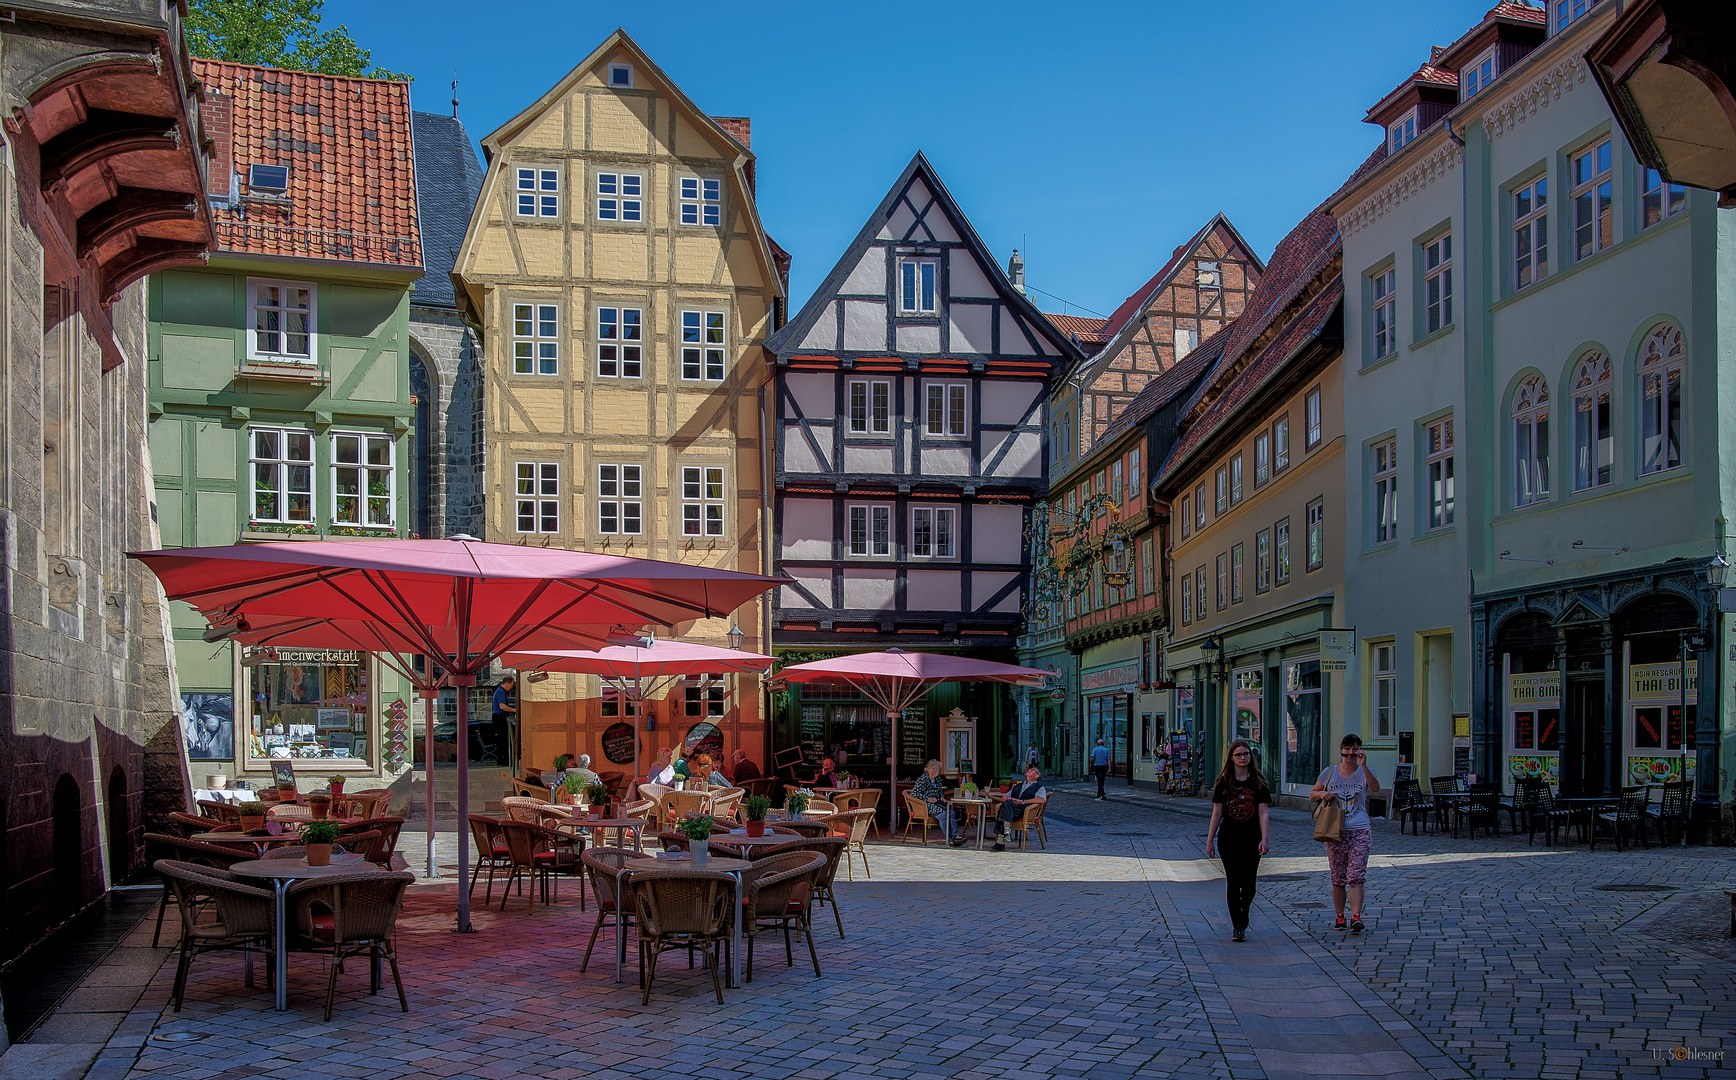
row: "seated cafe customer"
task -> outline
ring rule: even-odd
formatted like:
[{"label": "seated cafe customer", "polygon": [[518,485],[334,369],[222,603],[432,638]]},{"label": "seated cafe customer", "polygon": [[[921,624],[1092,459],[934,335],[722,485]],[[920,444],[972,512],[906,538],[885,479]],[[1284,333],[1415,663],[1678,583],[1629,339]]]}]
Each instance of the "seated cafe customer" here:
[{"label": "seated cafe customer", "polygon": [[1007,824],[1019,822],[1027,805],[1046,803],[1046,790],[1041,783],[1039,769],[1032,763],[1025,772],[1025,783],[1013,787],[1001,803],[995,825],[996,842],[992,850],[1005,851],[1004,840]]},{"label": "seated cafe customer", "polygon": [[733,779],[735,783],[740,784],[748,780],[760,778],[762,774],[758,766],[750,760],[746,751],[738,748],[733,753]]},{"label": "seated cafe customer", "polygon": [[961,825],[957,819],[962,813],[962,808],[954,807],[948,812],[941,780],[942,766],[939,760],[930,760],[925,769],[912,786],[911,795],[925,804],[929,813],[941,826],[943,834],[954,847],[963,844]]},{"label": "seated cafe customer", "polygon": [[715,767],[710,755],[702,754],[689,763],[691,778],[703,779],[708,787],[727,787],[731,786],[727,777]]},{"label": "seated cafe customer", "polygon": [[828,757],[823,760],[821,768],[814,782],[814,788],[835,788],[839,786],[834,758]]}]

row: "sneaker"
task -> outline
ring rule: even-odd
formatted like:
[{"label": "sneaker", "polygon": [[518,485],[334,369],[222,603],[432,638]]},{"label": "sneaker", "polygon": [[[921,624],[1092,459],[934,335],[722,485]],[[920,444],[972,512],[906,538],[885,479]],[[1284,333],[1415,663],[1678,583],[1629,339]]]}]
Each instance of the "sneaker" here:
[{"label": "sneaker", "polygon": [[1341,912],[1336,916],[1335,929],[1341,931],[1346,930],[1347,926],[1345,917]]},{"label": "sneaker", "polygon": [[998,852],[1002,852],[1006,850],[1004,843],[997,841],[993,846],[991,850]]},{"label": "sneaker", "polygon": [[1350,920],[1349,929],[1351,933],[1360,933],[1365,929],[1364,924],[1359,914],[1352,913]]},{"label": "sneaker", "polygon": [[1245,929],[1241,927],[1236,927],[1233,932],[1232,940],[1236,942],[1243,942],[1246,940]]}]

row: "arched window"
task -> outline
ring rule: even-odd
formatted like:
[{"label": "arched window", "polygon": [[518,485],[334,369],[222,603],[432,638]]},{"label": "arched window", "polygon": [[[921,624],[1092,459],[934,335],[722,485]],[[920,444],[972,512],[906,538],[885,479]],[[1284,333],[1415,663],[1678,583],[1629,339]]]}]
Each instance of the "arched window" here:
[{"label": "arched window", "polygon": [[1515,394],[1513,402],[1514,458],[1515,466],[1514,507],[1523,507],[1547,501],[1549,496],[1549,396],[1547,384],[1541,375],[1533,375],[1522,383]]},{"label": "arched window", "polygon": [[1641,474],[1651,474],[1681,466],[1682,385],[1685,359],[1681,330],[1672,324],[1664,324],[1653,330],[1643,344],[1639,359],[1641,387]]},{"label": "arched window", "polygon": [[1611,483],[1613,460],[1613,431],[1611,425],[1611,396],[1613,383],[1610,357],[1601,351],[1594,351],[1584,356],[1576,367],[1571,381],[1574,409],[1574,490],[1581,491]]}]

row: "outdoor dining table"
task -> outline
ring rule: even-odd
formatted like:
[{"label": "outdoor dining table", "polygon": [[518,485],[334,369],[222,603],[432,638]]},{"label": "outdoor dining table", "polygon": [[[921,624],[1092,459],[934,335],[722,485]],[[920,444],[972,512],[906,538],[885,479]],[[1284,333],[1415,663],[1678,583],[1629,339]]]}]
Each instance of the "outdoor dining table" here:
[{"label": "outdoor dining table", "polygon": [[692,866],[691,857],[663,858],[652,856],[625,862],[616,875],[617,947],[616,983],[622,982],[625,955],[623,879],[626,873],[637,871],[678,869],[718,871],[730,874],[734,881],[732,952],[728,986],[733,987],[740,985],[741,950],[741,909],[743,897],[743,871],[752,866],[749,860],[710,856],[703,867]]},{"label": "outdoor dining table", "polygon": [[[287,922],[286,897],[289,886],[294,880],[377,871],[377,866],[358,855],[333,856],[333,863],[327,866],[308,866],[304,859],[282,859],[240,862],[228,867],[229,871],[239,876],[271,880],[275,893],[275,932],[276,1010],[287,1010]],[[382,979],[377,954],[372,965],[372,988],[377,989]]]},{"label": "outdoor dining table", "polygon": [[1619,796],[1601,795],[1589,796],[1557,796],[1554,801],[1557,806],[1570,810],[1574,818],[1583,818],[1586,833],[1589,837],[1596,826],[1596,816],[1605,809],[1614,810],[1619,806]]},{"label": "outdoor dining table", "polygon": [[632,832],[633,842],[632,847],[634,851],[642,851],[642,831],[648,823],[644,819],[632,818],[605,818],[593,819],[575,816],[560,823],[556,828],[563,830],[596,830],[602,833],[606,841],[608,830],[616,830],[616,846],[626,848],[625,837],[628,831]]},{"label": "outdoor dining table", "polygon": [[269,848],[275,845],[301,842],[299,834],[286,830],[280,834],[254,835],[236,831],[197,833],[187,838],[191,840],[208,843],[223,844],[247,844],[252,846],[258,856],[262,856]]},{"label": "outdoor dining table", "polygon": [[985,795],[981,796],[973,796],[953,795],[946,800],[949,805],[957,805],[978,807],[978,849],[982,851],[985,841],[986,822],[994,802]]}]

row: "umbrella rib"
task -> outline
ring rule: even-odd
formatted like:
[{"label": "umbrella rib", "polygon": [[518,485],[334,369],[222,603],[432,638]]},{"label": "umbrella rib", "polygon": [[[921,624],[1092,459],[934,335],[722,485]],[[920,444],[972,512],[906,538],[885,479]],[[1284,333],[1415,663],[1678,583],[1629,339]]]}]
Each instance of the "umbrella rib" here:
[{"label": "umbrella rib", "polygon": [[[708,598],[698,604],[636,588],[617,581],[610,581],[611,585],[619,592],[629,594],[655,603],[674,606],[703,617],[715,617],[728,612],[714,612]],[[665,618],[631,606],[614,596],[608,596],[607,601],[627,613],[653,623],[666,624],[670,621]],[[557,583],[576,589],[581,584],[590,585],[594,593],[600,586],[600,582],[581,581],[570,579],[553,579]],[[708,587],[702,580],[701,587],[708,594]]]},{"label": "umbrella rib", "polygon": [[[426,654],[442,652],[429,628],[415,618],[415,614],[408,602],[389,578],[378,578],[370,571],[363,571],[363,578],[389,607],[396,611],[405,626],[412,628],[415,635],[420,637],[424,645],[429,646]],[[359,603],[356,599],[345,592],[347,598]]]},{"label": "umbrella rib", "polygon": [[[591,583],[588,591],[574,598],[536,626],[526,626],[519,623],[519,618],[552,582],[544,581],[539,586],[535,593],[524,602],[509,622],[501,625],[498,633],[483,662],[486,663],[507,652],[513,651],[516,645],[540,630],[554,632],[573,633],[566,628],[549,626],[552,622],[583,601],[600,589],[600,583]],[[517,634],[507,641],[507,634]]]},{"label": "umbrella rib", "polygon": [[[499,626],[492,645],[479,651],[487,658],[481,662],[486,663],[509,649],[498,648],[504,636],[521,626],[520,620],[529,609],[546,591],[550,582],[545,580],[540,582],[523,601],[509,619]],[[521,630],[517,640],[522,640],[537,629],[533,627]],[[551,619],[563,613],[569,608],[564,608],[554,614]],[[550,620],[543,620],[545,625]]]},{"label": "umbrella rib", "polygon": [[[312,567],[282,573],[278,575],[252,579],[244,584],[233,583],[179,593],[170,598],[198,606],[198,598],[262,586],[275,586],[258,592],[252,592],[229,604],[221,605],[220,610],[231,610],[243,604],[255,602],[325,579],[330,568]],[[345,570],[339,572],[348,573],[353,571]]]}]

